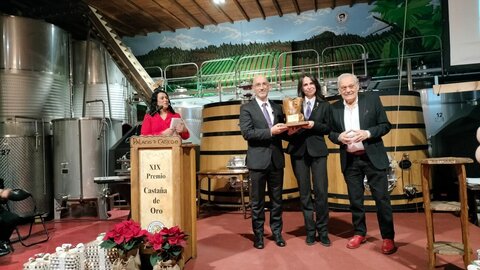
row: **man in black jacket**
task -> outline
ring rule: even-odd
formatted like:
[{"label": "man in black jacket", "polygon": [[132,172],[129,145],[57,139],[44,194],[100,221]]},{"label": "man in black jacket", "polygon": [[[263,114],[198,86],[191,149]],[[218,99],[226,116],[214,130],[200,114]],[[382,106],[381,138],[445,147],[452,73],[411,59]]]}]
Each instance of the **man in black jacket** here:
[{"label": "man in black jacket", "polygon": [[248,143],[248,147],[246,159],[246,165],[249,170],[249,174],[251,181],[252,228],[254,233],[254,247],[258,249],[264,249],[265,197],[265,187],[267,186],[271,203],[270,218],[270,227],[276,244],[281,247],[285,247],[286,243],[281,234],[283,225],[282,218],[282,196],[284,169],[285,164],[282,144],[281,133],[285,132],[288,128],[284,123],[284,117],[282,107],[268,99],[268,94],[271,88],[269,82],[264,76],[258,75],[253,80],[252,88],[255,93],[255,98],[247,104],[242,105],[239,118],[241,133],[244,138]]},{"label": "man in black jacket", "polygon": [[390,165],[382,139],[390,130],[391,126],[384,109],[378,96],[373,93],[359,95],[359,83],[357,77],[352,74],[346,73],[338,76],[338,89],[343,99],[332,104],[332,129],[329,135],[329,139],[336,144],[340,145],[340,155],[341,167],[347,186],[354,229],[354,237],[347,243],[347,248],[357,248],[366,241],[367,230],[365,220],[364,193],[364,179],[366,175],[377,209],[377,217],[383,241],[381,251],[385,254],[390,254],[396,251],[394,240],[395,235],[392,210],[388,188],[387,170]]}]

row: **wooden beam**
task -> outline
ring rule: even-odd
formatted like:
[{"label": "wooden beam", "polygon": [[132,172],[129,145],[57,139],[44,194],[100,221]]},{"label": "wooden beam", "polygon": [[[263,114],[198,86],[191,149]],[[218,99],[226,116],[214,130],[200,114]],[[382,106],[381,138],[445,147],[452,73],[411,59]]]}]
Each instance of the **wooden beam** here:
[{"label": "wooden beam", "polygon": [[[133,6],[139,10],[141,10],[144,14],[148,15],[148,17],[159,24],[163,27],[173,32],[175,31],[175,29],[169,26],[158,20],[159,19],[148,10],[137,4],[131,0],[128,0],[129,3]],[[159,31],[163,30],[158,28],[155,30]],[[112,2],[114,2],[113,0]]]},{"label": "wooden beam", "polygon": [[259,10],[264,20],[266,19],[265,13],[259,1],[260,0],[256,0],[257,7]]},{"label": "wooden beam", "polygon": [[454,93],[472,91],[476,91],[480,90],[480,81],[470,81],[472,82],[467,82],[455,83],[445,84],[433,85],[433,90],[434,94],[438,95],[448,93]]},{"label": "wooden beam", "polygon": [[298,15],[300,15],[300,10],[297,0],[292,0],[292,2],[295,8],[297,16]]},{"label": "wooden beam", "polygon": [[165,0],[151,0],[155,3],[161,8],[163,12],[171,17],[182,25],[186,28],[190,29],[191,27],[188,25],[174,14],[172,13],[161,4],[160,2],[162,2]]},{"label": "wooden beam", "polygon": [[212,5],[218,10],[227,18],[230,23],[234,23],[234,21],[221,7],[217,5]]},{"label": "wooden beam", "polygon": [[[138,29],[135,28],[130,25],[126,24],[123,19],[121,21],[120,19],[113,16],[114,15],[109,15],[107,16],[105,12],[101,11],[103,10],[101,9],[105,7],[99,7],[92,5],[94,7],[101,13],[103,17],[107,18],[107,22],[115,29],[120,36],[122,36],[122,31],[124,35],[134,36],[137,31],[138,33]],[[118,6],[118,2],[111,2],[113,3],[117,6]],[[128,5],[132,4],[127,2],[127,6]],[[124,4],[123,7],[124,9]],[[124,29],[119,29],[122,28]]]},{"label": "wooden beam", "polygon": [[184,12],[190,19],[194,21],[196,25],[203,29],[204,27],[204,25],[199,21],[186,9],[175,0],[170,0],[176,7]]},{"label": "wooden beam", "polygon": [[213,19],[198,3],[194,0],[193,1],[193,2],[196,6],[201,12],[210,22],[211,24],[218,25],[218,22]]},{"label": "wooden beam", "polygon": [[277,0],[272,0],[274,6],[276,10],[279,17],[282,17],[283,15],[283,11],[281,9]]},{"label": "wooden beam", "polygon": [[247,15],[245,11],[241,5],[238,1],[239,0],[233,0],[234,3],[240,11],[244,17],[247,21],[250,21],[250,19],[248,15]]}]

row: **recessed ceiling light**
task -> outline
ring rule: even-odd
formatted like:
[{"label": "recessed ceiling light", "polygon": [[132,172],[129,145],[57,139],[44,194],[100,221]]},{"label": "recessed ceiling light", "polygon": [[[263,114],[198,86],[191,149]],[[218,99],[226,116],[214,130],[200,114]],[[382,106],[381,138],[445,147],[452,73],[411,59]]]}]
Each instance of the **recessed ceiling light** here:
[{"label": "recessed ceiling light", "polygon": [[221,5],[225,4],[225,0],[213,0],[213,3],[216,5]]}]

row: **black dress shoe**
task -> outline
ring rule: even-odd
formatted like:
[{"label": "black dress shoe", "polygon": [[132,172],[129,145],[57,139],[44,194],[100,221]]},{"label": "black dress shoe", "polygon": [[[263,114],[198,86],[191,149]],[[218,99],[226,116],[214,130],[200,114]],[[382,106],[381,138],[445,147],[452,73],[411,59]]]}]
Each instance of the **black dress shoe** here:
[{"label": "black dress shoe", "polygon": [[327,247],[331,246],[331,242],[328,236],[328,233],[321,233],[319,237],[319,241],[323,246]]},{"label": "black dress shoe", "polygon": [[307,235],[306,238],[306,244],[310,246],[315,244],[315,236],[313,235]]},{"label": "black dress shoe", "polygon": [[9,244],[5,243],[7,242],[1,241],[0,242],[0,256],[3,256],[9,254],[11,251]]},{"label": "black dress shoe", "polygon": [[263,235],[259,236],[261,235],[255,235],[254,238],[254,242],[253,246],[258,249],[263,249],[264,247]]},{"label": "black dress shoe", "polygon": [[285,247],[286,246],[286,242],[285,241],[281,235],[274,235],[274,239],[277,246],[281,247]]}]

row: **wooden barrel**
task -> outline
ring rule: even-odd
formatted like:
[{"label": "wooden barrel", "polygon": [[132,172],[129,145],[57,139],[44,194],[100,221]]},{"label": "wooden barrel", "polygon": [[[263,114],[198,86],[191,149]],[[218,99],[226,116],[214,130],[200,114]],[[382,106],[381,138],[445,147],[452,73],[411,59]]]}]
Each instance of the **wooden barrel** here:
[{"label": "wooden barrel", "polygon": [[[417,210],[423,207],[420,164],[417,161],[428,157],[428,147],[420,94],[412,91],[398,93],[398,91],[381,91],[377,92],[387,113],[387,116],[392,125],[392,129],[383,139],[388,155],[394,160],[396,165],[392,168],[394,175],[397,179],[396,184],[390,193],[392,206],[394,211],[406,211]],[[341,169],[340,162],[339,147],[327,139],[327,144],[330,154],[327,161],[329,182],[329,204],[330,208],[344,210],[349,209],[349,203],[347,189]],[[375,203],[370,193],[366,190],[365,203],[367,211],[375,211]],[[397,165],[407,154],[412,165],[410,168],[403,170]],[[416,192],[408,194],[404,192],[404,187],[414,187]],[[333,102],[341,98],[341,96],[330,97],[328,101]]]},{"label": "wooden barrel", "polygon": [[[211,103],[204,105],[202,113],[202,123],[201,130],[202,134],[200,148],[200,171],[206,171],[225,170],[228,162],[233,156],[238,156],[245,157],[247,150],[247,143],[241,135],[239,124],[240,107],[243,101],[228,101],[224,102]],[[200,197],[202,201],[207,200],[209,194],[212,202],[219,204],[240,204],[240,191],[232,188],[228,179],[211,179],[210,192],[208,189],[207,181],[202,181],[200,187]],[[289,156],[286,154],[283,190],[283,199],[299,198],[297,183],[291,167]],[[284,142],[284,148],[288,145]]]}]

